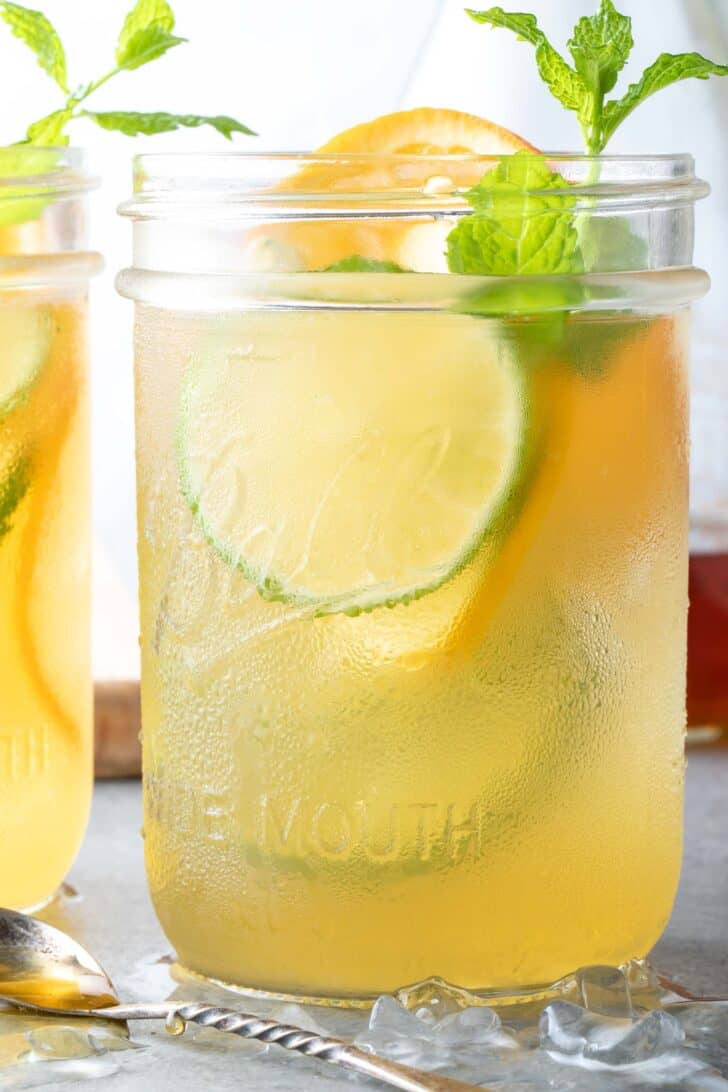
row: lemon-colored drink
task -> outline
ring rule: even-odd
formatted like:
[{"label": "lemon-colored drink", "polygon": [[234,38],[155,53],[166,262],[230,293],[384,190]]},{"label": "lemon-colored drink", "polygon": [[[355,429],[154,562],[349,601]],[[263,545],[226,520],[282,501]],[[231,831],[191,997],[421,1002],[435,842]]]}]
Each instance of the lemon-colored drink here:
[{"label": "lemon-colored drink", "polygon": [[0,872],[0,904],[17,908],[35,906],[50,897],[62,880],[79,846],[88,811],[91,786],[91,697],[89,643],[89,534],[90,486],[88,440],[86,317],[84,303],[38,301],[31,294],[7,291],[0,294],[0,682],[0,830],[2,834],[2,868]]},{"label": "lemon-colored drink", "polygon": [[137,414],[147,862],[155,908],[184,965],[207,975],[286,993],[348,997],[373,995],[435,974],[470,989],[546,983],[582,964],[618,962],[647,953],[669,916],[680,865],[686,589],[686,314],[571,316],[554,339],[553,324],[509,322],[444,311],[354,310],[175,312],[142,304],[137,325]]}]

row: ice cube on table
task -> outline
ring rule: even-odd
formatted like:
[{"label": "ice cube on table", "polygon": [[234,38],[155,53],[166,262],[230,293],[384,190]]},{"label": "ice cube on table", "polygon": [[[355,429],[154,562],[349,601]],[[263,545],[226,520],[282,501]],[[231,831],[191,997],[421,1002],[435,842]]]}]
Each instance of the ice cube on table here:
[{"label": "ice cube on table", "polygon": [[467,1048],[471,1051],[478,1048],[501,1049],[514,1049],[518,1044],[516,1038],[508,1029],[503,1028],[500,1017],[494,1010],[483,1007],[473,1007],[457,1013],[445,1016],[433,1026],[433,1035],[434,1041],[453,1050]]},{"label": "ice cube on table", "polygon": [[437,1022],[433,1027],[434,1036],[440,1041],[454,1047],[479,1043],[492,1044],[501,1029],[501,1020],[493,1010],[486,1008],[470,1008],[460,1012],[447,1015]]},{"label": "ice cube on table", "polygon": [[438,1047],[434,1040],[434,1026],[410,1012],[390,996],[382,996],[376,1001],[371,1014],[368,1028],[358,1035],[354,1041],[355,1045],[404,1064],[429,1070],[440,1068],[447,1064],[450,1055],[448,1049]]},{"label": "ice cube on table", "polygon": [[355,1039],[355,1044],[394,1059],[410,1064],[422,1064],[423,1055],[431,1053],[426,1048],[433,1043],[434,1025],[407,1010],[391,996],[384,995],[376,1000],[371,1013],[368,1028]]},{"label": "ice cube on table", "polygon": [[685,1040],[685,1032],[676,1018],[667,1012],[653,1011],[637,1020],[599,1015],[565,1001],[556,1001],[545,1008],[540,1021],[540,1046],[552,1055],[576,1056],[596,1061],[608,1066],[624,1066],[646,1061],[681,1046]]}]

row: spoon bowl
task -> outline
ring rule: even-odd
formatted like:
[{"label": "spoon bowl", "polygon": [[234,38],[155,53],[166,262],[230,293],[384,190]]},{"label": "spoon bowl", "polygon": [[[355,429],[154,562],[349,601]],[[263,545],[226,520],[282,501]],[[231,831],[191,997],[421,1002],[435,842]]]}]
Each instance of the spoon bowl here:
[{"label": "spoon bowl", "polygon": [[96,960],[79,944],[57,928],[24,914],[6,909],[0,909],[0,993],[7,999],[55,1009],[88,1011],[116,1004],[118,1000],[110,978]]}]

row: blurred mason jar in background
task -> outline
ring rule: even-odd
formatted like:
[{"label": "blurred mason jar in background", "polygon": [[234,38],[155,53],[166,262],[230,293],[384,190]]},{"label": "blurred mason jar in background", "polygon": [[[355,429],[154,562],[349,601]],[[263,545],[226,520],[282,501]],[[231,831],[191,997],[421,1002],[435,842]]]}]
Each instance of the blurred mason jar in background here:
[{"label": "blurred mason jar in background", "polygon": [[[703,725],[728,730],[728,365],[726,350],[728,340],[728,187],[724,176],[728,167],[728,80],[708,83],[708,116],[698,129],[700,144],[695,150],[713,187],[708,222],[701,225],[697,258],[712,273],[714,293],[696,312],[692,412],[691,541],[688,673],[688,720],[691,728]],[[718,58],[728,61],[728,3],[724,0],[683,0],[695,37],[695,49],[703,45]]]},{"label": "blurred mason jar in background", "polygon": [[[728,78],[682,82],[647,101],[617,133],[608,151],[629,154],[692,152],[700,176],[711,181],[713,193],[697,212],[695,264],[710,271],[714,290],[695,307],[692,387],[691,536],[688,690],[688,721],[692,728],[728,728],[728,359]],[[437,105],[470,110],[512,128],[543,149],[573,149],[581,146],[577,120],[552,99],[538,79],[532,48],[505,31],[495,31],[470,23],[459,0],[443,0],[440,16],[408,84],[403,105]],[[728,63],[728,0],[661,0],[659,6],[636,0],[616,0],[617,8],[633,17],[635,48],[614,94],[621,94],[661,52],[697,51],[715,60]],[[505,3],[505,8],[532,10],[554,45],[563,50],[578,18],[598,5],[598,0],[529,0],[529,4]]]}]

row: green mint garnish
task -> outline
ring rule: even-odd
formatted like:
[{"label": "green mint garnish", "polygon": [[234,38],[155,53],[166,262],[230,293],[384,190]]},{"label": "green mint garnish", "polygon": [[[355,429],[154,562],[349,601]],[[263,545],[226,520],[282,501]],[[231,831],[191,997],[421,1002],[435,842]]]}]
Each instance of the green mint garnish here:
[{"label": "green mint garnish", "polygon": [[358,255],[350,255],[324,268],[319,272],[334,273],[347,273],[351,272],[358,273],[403,273],[412,272],[393,261],[369,258]]},{"label": "green mint garnish", "polygon": [[[579,274],[592,271],[613,272],[646,268],[646,246],[621,216],[590,216],[587,197],[582,196],[581,209],[569,192],[570,183],[550,170],[543,157],[530,152],[506,157],[465,195],[473,209],[448,236],[447,254],[450,271],[511,278],[531,274],[535,279],[488,283],[461,301],[460,309],[473,314],[510,315],[517,319],[512,332],[537,363],[553,350],[583,373],[598,374],[603,365],[611,337],[608,324],[595,322],[590,333],[582,322],[576,330],[568,320],[568,312],[600,290],[582,280],[559,278],[559,274]],[[509,12],[498,6],[484,11],[465,10],[474,21],[510,31],[535,47],[536,62],[543,82],[565,108],[576,113],[582,129],[587,153],[598,157],[620,124],[651,94],[682,79],[728,75],[728,65],[717,64],[696,53],[662,54],[621,97],[607,100],[627,62],[634,44],[631,19],[618,11],[612,0],[601,0],[598,13],[579,19],[568,42],[572,64],[552,46],[533,14]],[[595,160],[588,182],[598,182],[600,164]]]},{"label": "green mint garnish", "polygon": [[253,131],[235,119],[224,115],[208,115],[88,110],[84,105],[92,94],[118,74],[134,70],[155,60],[187,40],[174,34],[175,16],[167,0],[139,0],[127,15],[118,38],[114,65],[98,79],[78,85],[69,91],[65,51],[59,35],[45,15],[8,0],[0,0],[0,18],[8,24],[12,32],[32,50],[40,67],[53,79],[66,98],[61,105],[28,126],[24,143],[49,146],[66,145],[69,139],[66,131],[69,123],[81,118],[89,119],[104,128],[131,135],[167,132],[182,127],[210,126],[229,140],[235,132],[253,135]]},{"label": "green mint garnish", "polygon": [[505,157],[464,195],[474,211],[461,219],[447,237],[447,259],[450,272],[493,278],[463,297],[455,309],[466,314],[496,317],[510,316],[523,321],[511,324],[510,336],[518,342],[519,355],[532,366],[539,364],[562,342],[567,310],[579,305],[583,298],[582,285],[557,275],[582,272],[583,266],[573,212],[576,199],[568,193],[569,183],[559,174],[552,171],[542,156],[525,151]]},{"label": "green mint garnish", "polygon": [[539,73],[551,92],[565,108],[576,113],[583,132],[587,153],[601,154],[616,130],[634,109],[654,93],[676,82],[690,78],[707,79],[710,75],[728,76],[728,65],[713,62],[697,53],[661,54],[636,83],[631,84],[622,97],[606,101],[629,57],[633,44],[632,19],[617,11],[612,0],[601,0],[599,11],[594,16],[585,16],[579,20],[568,43],[573,65],[557,52],[538,25],[536,16],[525,13],[510,13],[497,6],[483,11],[465,10],[474,21],[494,27],[507,29],[535,47]]},{"label": "green mint garnish", "polygon": [[499,165],[484,175],[480,182],[464,195],[474,212],[460,221],[447,237],[447,257],[450,270],[456,273],[502,276],[571,273],[580,272],[583,268],[573,214],[576,198],[569,194],[569,183],[560,175],[551,170],[542,156],[526,151],[503,157]]}]

